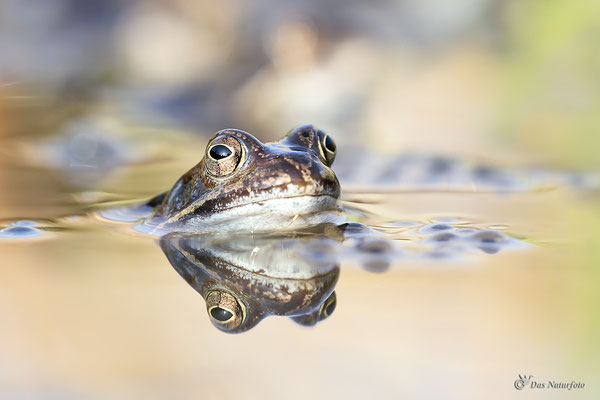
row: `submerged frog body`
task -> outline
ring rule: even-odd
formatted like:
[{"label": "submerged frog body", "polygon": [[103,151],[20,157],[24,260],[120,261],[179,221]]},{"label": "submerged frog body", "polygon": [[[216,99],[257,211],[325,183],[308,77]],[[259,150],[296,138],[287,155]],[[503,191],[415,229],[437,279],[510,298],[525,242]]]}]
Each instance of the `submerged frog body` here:
[{"label": "submerged frog body", "polygon": [[295,129],[278,142],[264,144],[248,133],[239,130],[229,129],[219,131],[209,142],[202,160],[178,180],[170,191],[152,200],[150,204],[156,206],[155,213],[144,222],[148,226],[169,231],[189,232],[232,231],[264,231],[296,228],[330,221],[338,215],[340,188],[338,180],[331,167],[336,154],[335,142],[326,134],[309,124]]}]

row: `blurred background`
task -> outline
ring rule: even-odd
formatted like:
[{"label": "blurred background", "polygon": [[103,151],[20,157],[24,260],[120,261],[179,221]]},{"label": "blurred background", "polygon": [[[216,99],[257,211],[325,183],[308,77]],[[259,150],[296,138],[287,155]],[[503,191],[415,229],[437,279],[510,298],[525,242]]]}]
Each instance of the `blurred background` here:
[{"label": "blurred background", "polygon": [[[25,218],[44,221],[85,212],[90,205],[137,200],[164,190],[202,157],[205,143],[215,131],[229,127],[244,129],[264,141],[277,139],[294,126],[312,122],[333,136],[340,150],[358,147],[372,154],[426,153],[487,160],[498,165],[539,166],[568,170],[595,171],[600,165],[600,2],[589,0],[388,0],[268,1],[104,0],[0,0],[0,220]],[[518,373],[597,383],[600,243],[600,209],[598,199],[561,192],[517,198],[407,196],[376,201],[386,218],[423,220],[435,215],[467,215],[483,227],[502,224],[537,245],[531,252],[481,262],[485,268],[447,272],[394,269],[383,279],[353,268],[342,272],[339,311],[325,325],[310,331],[272,320],[241,338],[225,336],[213,329],[204,316],[202,300],[173,272],[155,244],[89,223],[47,228],[48,234],[34,243],[0,242],[0,398],[167,398],[196,398],[200,386],[206,398],[279,397],[295,386],[292,397],[391,394],[504,398],[516,394],[512,384]],[[594,399],[597,388],[578,394]]]},{"label": "blurred background", "polygon": [[[297,124],[314,123],[331,132],[340,142],[355,142],[391,153],[414,148],[455,153],[491,151],[498,157],[514,150],[538,160],[576,166],[597,165],[600,53],[598,49],[599,5],[592,1],[561,1],[459,0],[449,3],[437,0],[362,1],[225,1],[221,2],[172,0],[138,1],[4,0],[0,9],[0,108],[4,135],[21,135],[24,129],[43,136],[65,128],[66,116],[106,113],[138,126],[165,127],[208,135],[225,127],[239,127],[265,139],[275,139]],[[6,129],[11,116],[15,121],[23,129]]]}]

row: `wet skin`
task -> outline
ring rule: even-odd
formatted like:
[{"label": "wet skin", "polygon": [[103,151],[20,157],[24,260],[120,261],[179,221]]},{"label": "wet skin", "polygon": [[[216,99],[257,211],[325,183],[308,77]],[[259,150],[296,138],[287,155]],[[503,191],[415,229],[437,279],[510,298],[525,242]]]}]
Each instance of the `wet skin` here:
[{"label": "wet skin", "polygon": [[169,231],[192,232],[270,231],[285,229],[294,229],[330,221],[337,216],[339,205],[340,185],[331,167],[336,154],[335,143],[326,133],[307,124],[292,131],[278,142],[264,144],[248,133],[238,130],[228,129],[217,132],[208,144],[204,156],[200,162],[178,180],[170,191],[151,200],[150,204],[156,207],[152,216],[145,221],[146,225]]}]

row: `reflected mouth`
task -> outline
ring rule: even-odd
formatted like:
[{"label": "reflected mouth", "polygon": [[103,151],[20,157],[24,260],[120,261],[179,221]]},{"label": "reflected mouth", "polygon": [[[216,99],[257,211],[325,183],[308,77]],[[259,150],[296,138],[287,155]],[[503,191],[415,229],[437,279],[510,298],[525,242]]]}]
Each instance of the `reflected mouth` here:
[{"label": "reflected mouth", "polygon": [[[181,255],[195,265],[210,265],[211,269],[227,275],[234,273],[237,279],[253,284],[258,282],[272,288],[277,288],[290,293],[301,287],[319,287],[319,282],[335,276],[339,273],[339,266],[334,263],[330,265],[316,267],[306,263],[304,259],[279,251],[270,251],[269,247],[263,249],[259,244],[253,251],[238,252],[225,249],[219,252],[218,247],[214,249],[209,248],[197,253],[192,250],[196,245],[192,244],[192,249],[186,248],[185,243],[182,247],[176,242],[174,246]],[[270,254],[266,261],[259,256],[257,261],[256,248],[260,254]],[[278,262],[272,263],[278,254],[286,259]],[[244,237],[239,237],[239,241],[244,242]],[[227,238],[235,239],[235,235]],[[209,286],[206,291],[213,290]]]}]

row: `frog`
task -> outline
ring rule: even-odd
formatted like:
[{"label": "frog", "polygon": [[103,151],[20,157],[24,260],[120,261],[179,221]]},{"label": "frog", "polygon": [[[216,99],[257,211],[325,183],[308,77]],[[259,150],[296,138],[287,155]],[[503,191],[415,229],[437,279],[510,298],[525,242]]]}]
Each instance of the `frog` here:
[{"label": "frog", "polygon": [[147,204],[154,208],[154,212],[144,221],[144,225],[158,232],[226,232],[244,231],[257,232],[281,230],[292,230],[334,221],[340,216],[340,184],[332,168],[336,156],[337,148],[333,138],[313,125],[303,125],[289,131],[280,141],[263,143],[247,132],[236,129],[221,129],[210,139],[200,162],[179,178],[170,190],[151,199]]}]

